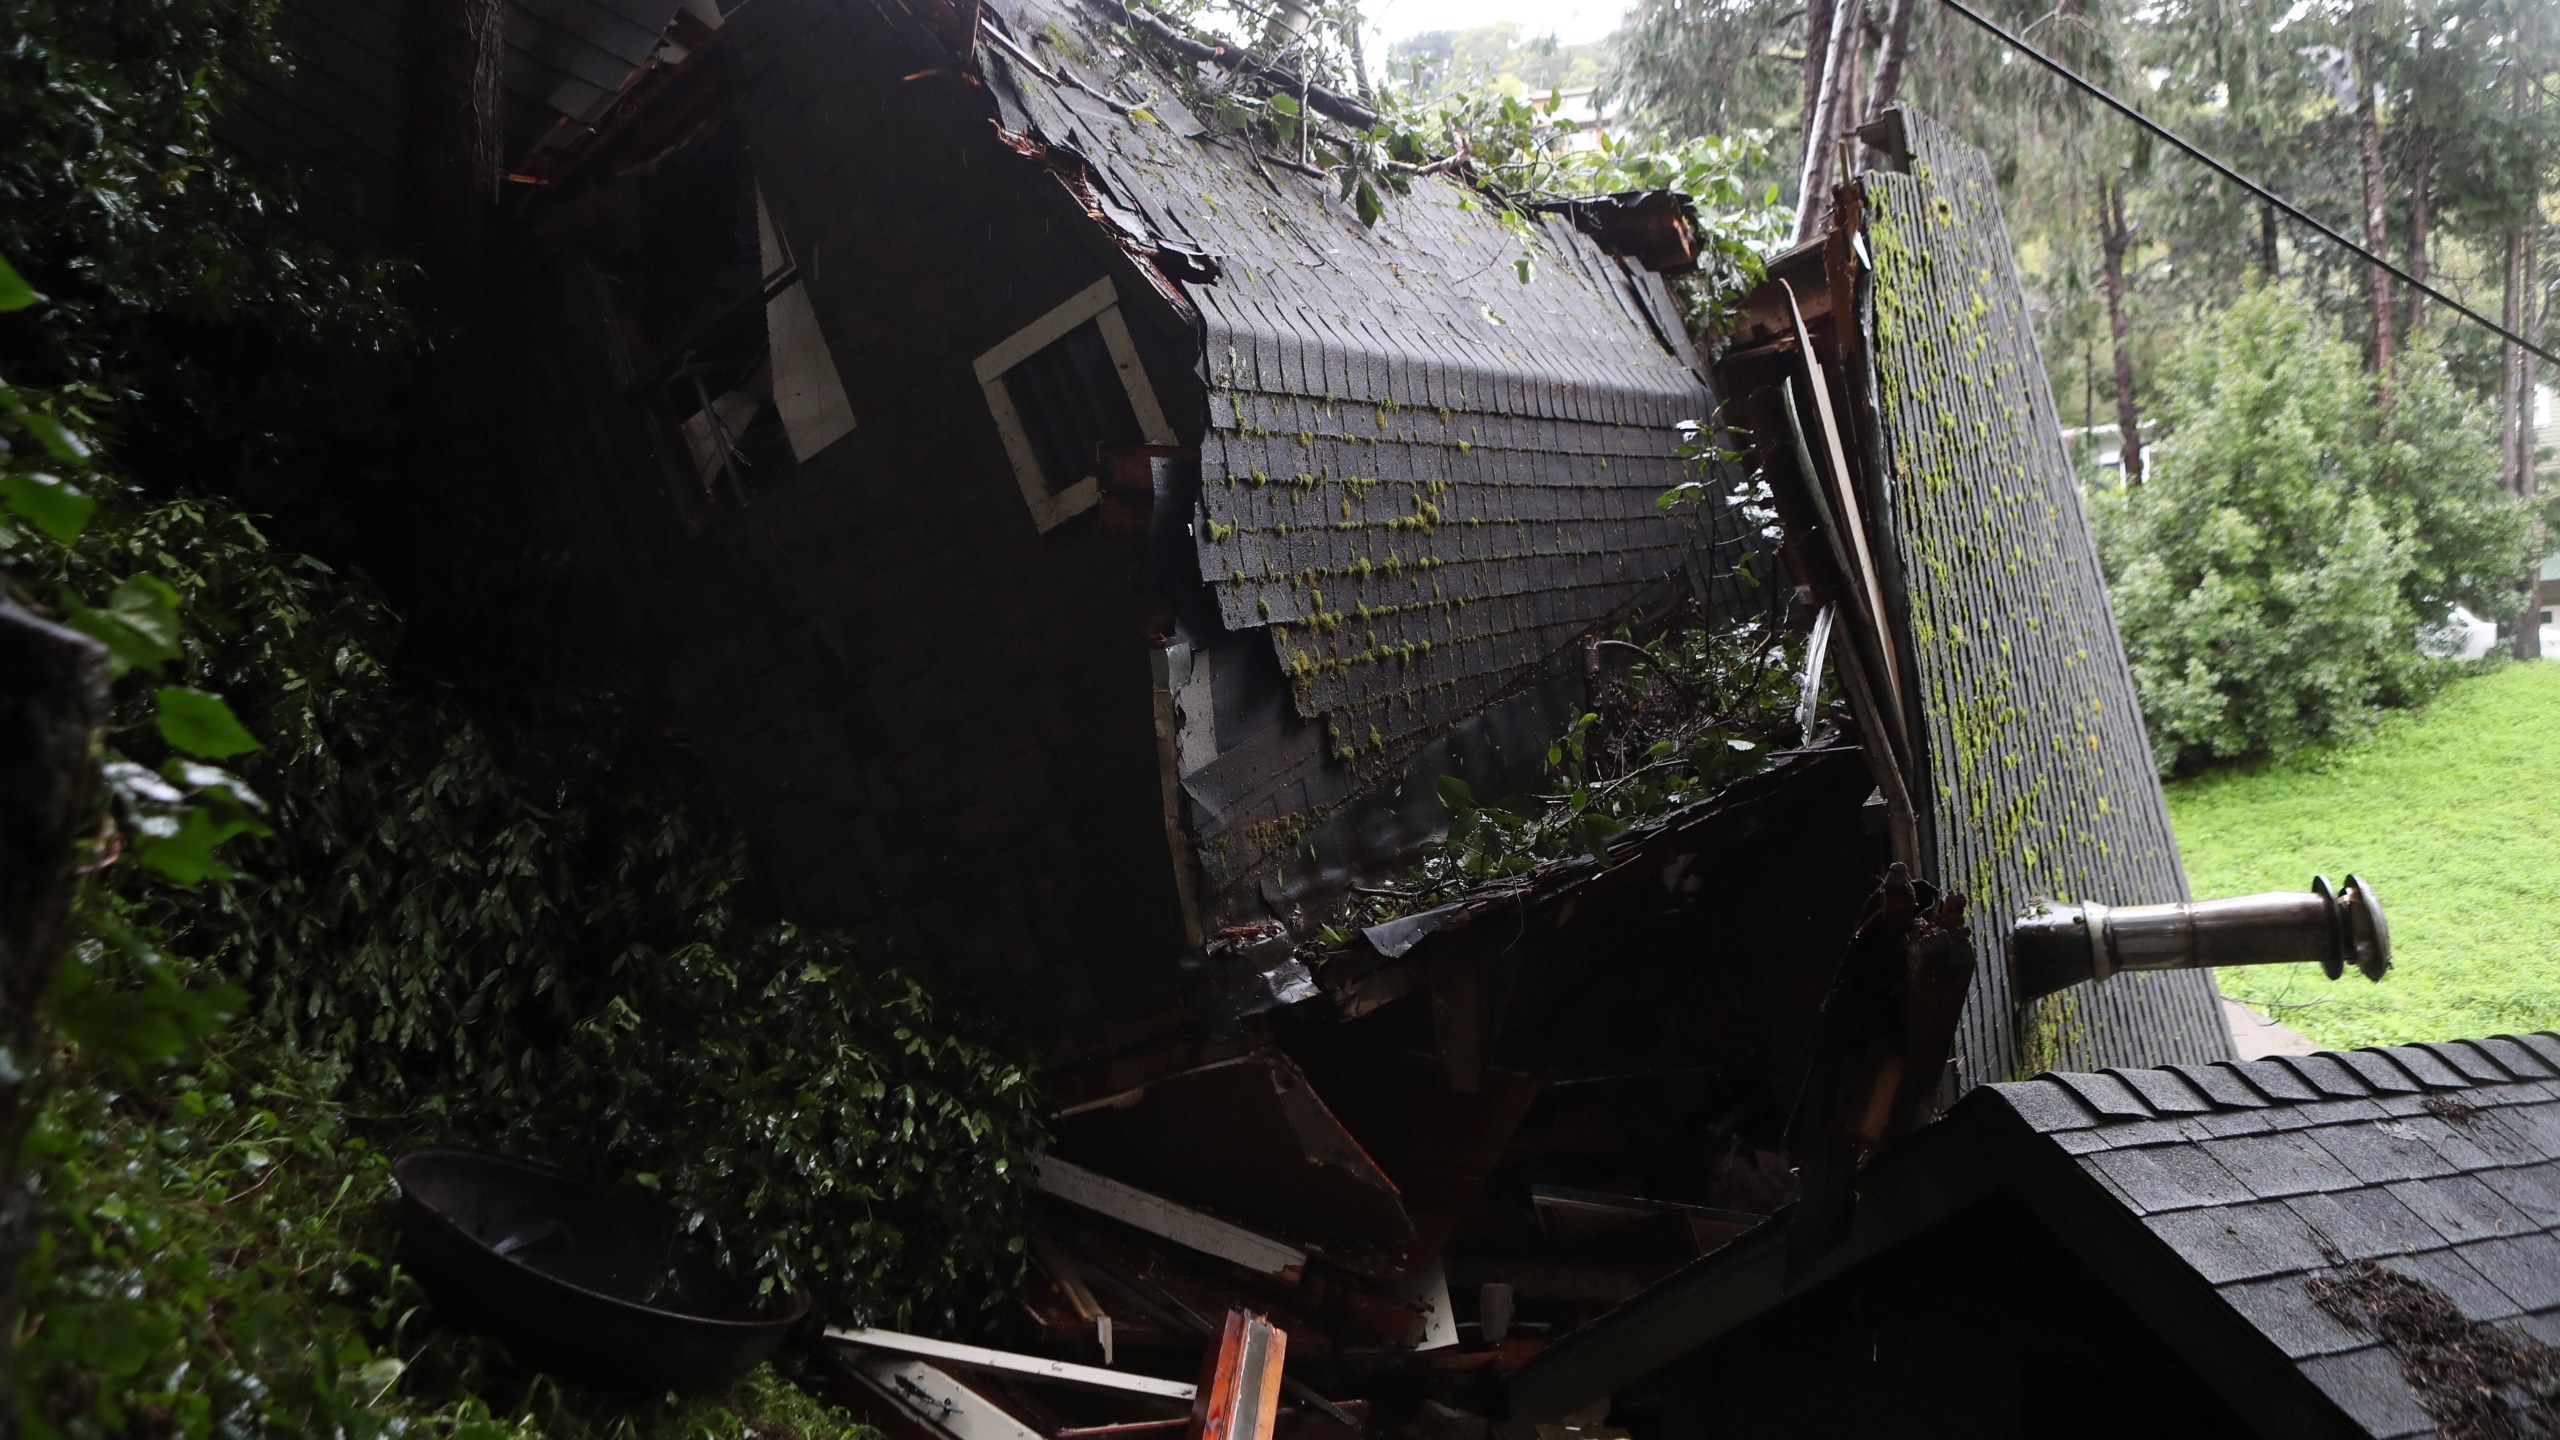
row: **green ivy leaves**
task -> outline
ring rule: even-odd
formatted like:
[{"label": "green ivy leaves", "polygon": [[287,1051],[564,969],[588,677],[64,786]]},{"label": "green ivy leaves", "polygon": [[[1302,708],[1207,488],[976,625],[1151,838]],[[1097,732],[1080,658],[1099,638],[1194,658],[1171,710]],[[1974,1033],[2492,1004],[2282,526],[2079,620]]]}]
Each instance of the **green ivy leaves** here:
[{"label": "green ivy leaves", "polygon": [[206,692],[182,686],[163,686],[156,694],[155,725],[162,737],[174,748],[188,754],[211,759],[229,758],[261,747],[259,742],[244,729],[223,700]]},{"label": "green ivy leaves", "polygon": [[95,502],[59,477],[39,472],[0,474],[0,506],[31,524],[60,545],[72,544],[85,528],[95,508]]},{"label": "green ivy leaves", "polygon": [[177,592],[165,582],[150,576],[136,576],[118,583],[104,607],[91,607],[74,596],[65,597],[67,624],[105,645],[112,674],[119,676],[135,669],[154,673],[181,655]]},{"label": "green ivy leaves", "polygon": [[4,257],[0,257],[0,313],[14,312],[31,306],[43,298]]}]

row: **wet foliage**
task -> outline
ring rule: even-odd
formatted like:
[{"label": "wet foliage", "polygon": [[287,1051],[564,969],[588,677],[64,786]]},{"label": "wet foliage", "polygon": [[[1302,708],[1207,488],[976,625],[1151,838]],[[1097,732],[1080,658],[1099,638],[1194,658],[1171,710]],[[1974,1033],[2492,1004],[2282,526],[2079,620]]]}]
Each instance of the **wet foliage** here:
[{"label": "wet foliage", "polygon": [[2392,375],[2393,407],[2382,410],[2352,348],[2289,289],[2264,287],[2196,333],[2165,368],[2161,412],[2167,433],[2144,486],[2093,495],[2093,519],[2156,758],[2164,772],[2232,759],[2273,756],[2368,732],[2384,708],[2425,698],[2457,670],[2418,652],[2417,637],[2460,604],[2486,616],[2513,608],[2513,579],[2527,569],[2529,507],[2499,489],[2487,407],[2460,394],[2434,355],[2408,353]]},{"label": "wet foliage", "polygon": [[282,545],[235,497],[318,494],[346,454],[385,443],[385,417],[347,414],[348,375],[395,373],[436,328],[413,315],[398,267],[349,262],[294,237],[283,187],[239,170],[211,135],[221,98],[274,57],[265,6],[248,0],[153,0],[114,6],[8,0],[0,10],[0,468],[0,591],[106,645],[115,674],[96,836],[84,853],[80,937],[63,961],[44,1052],[0,1056],[42,1109],[12,1155],[2,1220],[31,1241],[7,1366],[9,1418],[31,1436],[843,1436],[853,1429],[767,1371],[713,1401],[623,1403],[570,1391],[515,1367],[493,1342],[443,1333],[390,1256],[388,1155],[406,1144],[444,1140],[538,1153],[663,1196],[743,1274],[812,1287],[836,1316],[926,1324],[974,1314],[1016,1277],[1018,1162],[1041,1134],[1028,1076],[997,1041],[954,1023],[920,986],[834,937],[790,927],[757,902],[746,848],[695,784],[682,749],[486,558],[455,542],[443,558],[509,620],[507,660],[465,690],[417,663],[406,624],[362,575]]},{"label": "wet foliage", "polygon": [[1765,619],[1720,623],[1686,614],[1642,644],[1625,637],[1595,641],[1593,703],[1547,748],[1542,787],[1519,797],[1479,797],[1465,781],[1443,776],[1437,786],[1451,817],[1447,831],[1427,844],[1421,861],[1392,883],[1363,891],[1354,912],[1325,937],[1338,945],[1352,929],[1430,908],[1582,855],[1605,859],[1610,842],[1630,828],[1660,818],[1769,767],[1773,748],[1795,737],[1804,638]]}]

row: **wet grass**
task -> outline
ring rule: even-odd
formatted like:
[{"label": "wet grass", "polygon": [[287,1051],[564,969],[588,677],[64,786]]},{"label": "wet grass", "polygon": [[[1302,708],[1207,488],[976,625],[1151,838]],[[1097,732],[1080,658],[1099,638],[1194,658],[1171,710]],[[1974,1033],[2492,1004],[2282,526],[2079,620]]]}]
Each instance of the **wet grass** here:
[{"label": "wet grass", "polygon": [[2302,754],[2283,763],[2172,783],[2168,800],[2193,890],[2199,898],[2306,887],[2314,874],[2362,873],[2383,901],[2394,939],[2395,970],[2377,986],[2353,974],[2332,984],[2313,967],[2220,971],[2223,988],[2325,1045],[2342,1047],[2560,1027],[2560,741],[2560,660],[2545,660],[2458,681],[2425,709],[2395,718],[2364,744]]}]

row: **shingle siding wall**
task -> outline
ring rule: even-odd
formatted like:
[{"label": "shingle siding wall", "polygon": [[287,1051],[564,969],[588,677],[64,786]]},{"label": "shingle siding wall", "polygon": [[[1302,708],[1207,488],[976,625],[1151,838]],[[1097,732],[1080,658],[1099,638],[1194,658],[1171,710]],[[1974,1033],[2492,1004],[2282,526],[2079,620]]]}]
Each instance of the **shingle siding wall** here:
[{"label": "shingle siding wall", "polygon": [[971,369],[976,356],[1100,276],[1099,264],[1031,187],[1054,183],[1004,151],[932,82],[905,82],[923,63],[870,5],[763,0],[734,17],[730,32],[754,172],[795,257],[858,420],[854,431],[697,537],[665,574],[668,660],[685,719],[797,917],[856,929],[883,954],[949,966],[969,996],[1051,1038],[1172,1002],[1181,941],[1162,820],[1148,670],[1127,578],[1100,548],[1090,518],[1037,533]]},{"label": "shingle siding wall", "polygon": [[238,101],[217,120],[217,134],[256,163],[290,177],[298,203],[297,224],[320,239],[353,251],[379,252],[397,249],[409,239],[410,205],[405,168],[409,153],[415,25],[413,0],[285,0],[276,15],[277,38],[294,63],[284,72],[252,72]]},{"label": "shingle siding wall", "polygon": [[1969,895],[1980,962],[1957,1046],[1966,1082],[1999,1079],[2020,1069],[2214,1061],[2232,1054],[2208,972],[2129,974],[2024,1007],[2008,993],[2005,957],[2010,922],[2037,897],[2130,904],[2187,898],[2186,882],[2027,310],[1986,159],[1907,109],[1911,173],[1870,173],[1865,181],[1868,244],[1874,267],[1874,342],[1889,499],[1886,523],[1907,588],[1908,642],[1925,742],[1924,807],[1938,876]]}]

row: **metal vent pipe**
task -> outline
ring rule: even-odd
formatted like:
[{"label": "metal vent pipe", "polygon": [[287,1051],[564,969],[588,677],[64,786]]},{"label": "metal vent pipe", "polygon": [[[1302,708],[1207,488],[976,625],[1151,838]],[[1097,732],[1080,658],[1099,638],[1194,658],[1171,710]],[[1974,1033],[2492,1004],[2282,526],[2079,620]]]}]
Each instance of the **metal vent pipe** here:
[{"label": "metal vent pipe", "polygon": [[2271,893],[2209,901],[2120,906],[2042,902],[2014,925],[2009,942],[2014,995],[2029,999],[2120,972],[2289,963],[2318,963],[2333,981],[2351,965],[2375,982],[2390,968],[2390,939],[2382,909],[2369,884],[2353,874],[2334,892],[2325,877],[2315,877],[2310,891]]}]

